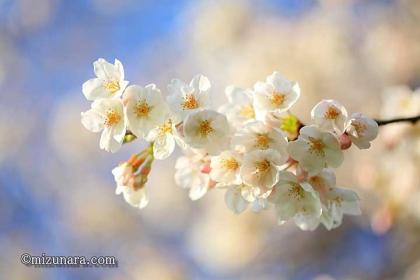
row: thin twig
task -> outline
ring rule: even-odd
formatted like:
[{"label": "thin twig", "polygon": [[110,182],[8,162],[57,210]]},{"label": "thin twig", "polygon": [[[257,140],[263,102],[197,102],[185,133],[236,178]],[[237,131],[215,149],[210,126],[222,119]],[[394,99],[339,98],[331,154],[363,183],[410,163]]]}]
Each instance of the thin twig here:
[{"label": "thin twig", "polygon": [[413,125],[417,123],[416,122],[420,120],[420,115],[417,116],[405,118],[398,118],[386,120],[374,120],[379,124],[377,125],[381,126],[393,123],[402,122],[411,122]]}]

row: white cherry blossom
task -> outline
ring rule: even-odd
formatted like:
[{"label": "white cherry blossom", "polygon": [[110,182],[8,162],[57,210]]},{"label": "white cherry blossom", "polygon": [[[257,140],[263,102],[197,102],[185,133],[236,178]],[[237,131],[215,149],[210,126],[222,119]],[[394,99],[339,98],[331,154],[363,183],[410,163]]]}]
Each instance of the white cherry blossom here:
[{"label": "white cherry blossom", "polygon": [[359,202],[359,198],[357,194],[353,191],[349,189],[341,188],[336,187],[328,190],[323,196],[322,198],[324,206],[323,210],[323,214],[321,220],[325,227],[329,230],[337,227],[341,225],[344,214],[351,215],[360,215],[361,213]]},{"label": "white cherry blossom", "polygon": [[120,61],[116,59],[113,65],[102,58],[97,59],[93,64],[96,77],[85,82],[82,87],[82,91],[84,95],[87,99],[92,101],[101,98],[109,98],[120,97],[129,82],[124,80],[124,70],[122,65]]},{"label": "white cherry blossom", "polygon": [[346,129],[347,134],[349,135],[352,141],[358,148],[363,149],[368,149],[370,146],[370,142],[376,138],[378,133],[378,124],[373,120],[365,116],[360,113],[353,113],[351,116]]},{"label": "white cherry blossom", "polygon": [[277,152],[271,149],[265,150],[257,150],[246,154],[243,161],[240,171],[241,176],[244,183],[250,186],[254,187],[258,189],[259,194],[262,194],[270,190],[277,182],[279,178],[278,175],[278,170],[279,166],[283,164],[288,159]]},{"label": "white cherry blossom", "polygon": [[146,138],[146,140],[153,143],[153,152],[156,159],[162,160],[168,158],[173,152],[177,143],[181,148],[186,149],[186,145],[183,140],[180,136],[176,127],[174,123],[171,118],[167,118],[162,124],[156,127],[150,131]]},{"label": "white cherry blossom", "polygon": [[237,146],[242,150],[247,152],[255,150],[261,150],[272,149],[280,153],[283,157],[287,157],[287,137],[281,131],[274,128],[269,127],[263,123],[259,121],[255,121],[249,123],[237,132],[232,141],[232,144]]},{"label": "white cherry blossom", "polygon": [[229,143],[230,129],[226,118],[224,115],[212,110],[201,110],[188,115],[183,125],[183,131],[185,142],[193,148],[202,149],[212,155],[216,155],[225,149],[226,149]]},{"label": "white cherry blossom", "polygon": [[146,207],[149,201],[146,190],[145,186],[146,180],[143,176],[135,174],[132,165],[126,162],[111,170],[117,184],[116,193],[118,195],[122,193],[126,202],[135,207],[142,208]]},{"label": "white cherry blossom", "polygon": [[220,155],[212,157],[210,166],[211,168],[210,175],[211,179],[217,182],[217,186],[237,185],[242,183],[239,173],[242,159],[241,155],[233,151],[227,151],[223,151]]},{"label": "white cherry blossom", "polygon": [[333,169],[323,169],[318,175],[309,177],[307,182],[319,193],[323,208],[321,221],[328,230],[338,227],[342,222],[343,216],[344,214],[353,215],[360,215],[361,213],[359,203],[359,199],[356,193],[352,190],[336,187],[336,178]]},{"label": "white cherry blossom", "polygon": [[269,197],[269,201],[275,205],[277,215],[278,223],[281,224],[285,223],[288,219],[293,219],[297,226],[303,230],[314,230],[319,225],[322,212],[321,203],[317,193],[313,189],[309,183],[299,183],[296,177],[293,173],[286,171],[281,171],[279,175],[279,181],[274,187],[272,192]]},{"label": "white cherry blossom", "polygon": [[190,153],[177,159],[175,167],[176,170],[175,175],[175,183],[183,188],[189,189],[189,196],[191,200],[197,200],[203,197],[207,192],[211,186],[211,182],[209,174],[207,172],[203,172],[203,167],[209,164],[209,159],[206,155]]},{"label": "white cherry blossom", "polygon": [[143,87],[136,85],[132,85],[127,88],[124,94],[124,98],[123,99],[126,105],[126,113],[128,125],[128,129],[135,135],[141,138],[146,137],[151,130],[164,122],[167,111],[168,113],[168,108],[162,97],[159,89],[153,84]]},{"label": "white cherry blossom", "polygon": [[255,112],[253,104],[253,91],[249,89],[244,89],[233,86],[229,86],[224,90],[228,100],[228,103],[222,106],[219,111],[225,114],[230,123],[234,126],[241,126],[245,124],[250,121],[255,121],[256,119]]},{"label": "white cherry blossom", "polygon": [[167,98],[170,108],[173,111],[176,118],[175,121],[180,122],[183,120],[191,113],[204,108],[208,108],[209,102],[208,91],[210,90],[211,86],[210,82],[206,76],[200,75],[196,75],[189,84],[177,79],[173,79],[168,86],[169,94],[170,94]]},{"label": "white cherry blossom", "polygon": [[120,99],[99,99],[92,102],[90,110],[81,113],[81,121],[85,128],[93,132],[102,132],[100,140],[100,148],[112,152],[116,152],[121,147],[126,131],[126,120],[123,109],[123,105]]},{"label": "white cherry blossom", "polygon": [[288,151],[291,157],[297,161],[298,161],[300,166],[311,175],[314,175],[320,172],[323,168],[330,167],[336,167],[340,166],[343,160],[343,152],[341,151],[339,142],[335,136],[331,133],[322,131],[315,126],[306,126],[300,129],[300,134],[297,140],[288,143]]},{"label": "white cherry blossom", "polygon": [[274,72],[273,74],[267,77],[265,82],[257,82],[254,87],[254,105],[258,120],[264,120],[266,113],[270,112],[273,113],[280,113],[284,112],[288,110],[295,104],[298,99],[300,95],[300,90],[299,85],[295,82],[288,80],[278,72]]},{"label": "white cherry blossom", "polygon": [[311,112],[311,116],[313,121],[317,125],[323,130],[336,133],[339,135],[343,133],[346,125],[348,115],[346,110],[343,105],[338,102],[334,100],[322,100],[316,105],[314,107]]}]

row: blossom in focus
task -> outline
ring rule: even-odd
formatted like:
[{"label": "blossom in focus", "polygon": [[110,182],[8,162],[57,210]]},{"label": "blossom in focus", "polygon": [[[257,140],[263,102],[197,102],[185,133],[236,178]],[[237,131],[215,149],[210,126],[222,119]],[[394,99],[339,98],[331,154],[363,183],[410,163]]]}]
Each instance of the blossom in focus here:
[{"label": "blossom in focus", "polygon": [[211,182],[210,177],[207,171],[202,169],[206,169],[209,164],[209,157],[199,153],[191,153],[189,154],[178,158],[175,165],[175,183],[183,188],[189,188],[189,196],[191,200],[196,200],[202,198],[206,194],[208,190],[211,186]]},{"label": "blossom in focus", "polygon": [[215,155],[219,153],[227,147],[229,143],[229,139],[230,129],[226,117],[222,114],[212,110],[202,110],[189,114],[183,125],[183,130],[185,142],[193,148],[204,150],[210,154]]},{"label": "blossom in focus", "polygon": [[177,123],[182,121],[187,117],[189,113],[195,112],[198,110],[203,109],[208,107],[209,103],[208,91],[210,90],[211,86],[210,82],[206,76],[200,75],[196,75],[189,84],[177,79],[173,79],[168,86],[169,94],[170,94],[167,98],[168,103],[176,118],[175,120]]},{"label": "blossom in focus", "polygon": [[314,230],[319,225],[322,212],[321,203],[317,193],[314,190],[311,185],[305,182],[303,183],[299,183],[296,176],[292,173],[287,171],[281,171],[279,175],[279,181],[274,187],[269,197],[269,201],[274,204],[277,215],[278,223],[281,224],[292,218],[298,227],[304,230]]},{"label": "blossom in focus", "polygon": [[243,148],[241,149],[247,152],[255,150],[261,150],[272,149],[278,152],[284,157],[287,155],[287,138],[279,129],[271,128],[259,121],[255,121],[249,123],[244,127],[237,132],[232,141],[232,144]]},{"label": "blossom in focus", "polygon": [[226,114],[227,118],[232,125],[236,126],[240,126],[245,124],[250,121],[254,121],[256,117],[255,112],[253,105],[253,94],[252,90],[247,89],[243,89],[233,86],[228,86],[225,91],[228,101],[228,103],[224,105],[220,108],[220,112]]},{"label": "blossom in focus", "polygon": [[265,150],[257,150],[246,154],[243,161],[240,171],[241,176],[244,183],[250,186],[257,188],[261,194],[262,194],[270,190],[278,181],[278,167],[286,162],[287,158],[283,156],[276,151],[271,149]]},{"label": "blossom in focus", "polygon": [[344,214],[353,215],[360,215],[361,213],[358,195],[353,191],[349,189],[341,188],[336,187],[336,178],[333,169],[323,169],[320,173],[315,176],[309,177],[308,181],[311,185],[319,194],[322,205],[322,212],[321,221],[328,230],[335,228],[341,225]]},{"label": "blossom in focus", "polygon": [[311,117],[314,122],[317,126],[323,130],[336,133],[339,135],[343,133],[346,125],[348,115],[346,110],[343,105],[338,102],[334,100],[322,100],[316,105],[314,107],[311,112]]},{"label": "blossom in focus", "polygon": [[358,148],[363,149],[368,149],[370,146],[370,142],[376,138],[378,133],[378,124],[373,120],[365,116],[360,113],[353,113],[351,116],[346,129],[346,133],[348,134],[352,141]]},{"label": "blossom in focus", "polygon": [[120,97],[129,82],[124,80],[124,71],[123,66],[119,60],[115,59],[114,65],[101,58],[100,58],[93,63],[95,76],[97,77],[85,82],[82,87],[82,91],[84,95],[87,99],[92,101],[101,98],[109,98]]},{"label": "blossom in focus", "polygon": [[300,90],[299,85],[295,82],[288,80],[279,73],[275,71],[273,74],[267,77],[265,82],[257,82],[254,87],[254,105],[258,119],[263,121],[267,113],[280,113],[285,112],[291,108],[293,104],[295,104],[298,99],[300,95]]},{"label": "blossom in focus", "polygon": [[233,151],[223,151],[220,155],[212,157],[210,167],[211,167],[210,176],[212,180],[216,181],[218,186],[235,185],[241,184],[242,181],[239,174],[242,158],[242,156],[237,153]]},{"label": "blossom in focus", "polygon": [[81,121],[85,128],[93,132],[102,132],[100,140],[100,148],[112,152],[116,152],[121,147],[126,131],[126,120],[123,109],[123,102],[119,99],[99,99],[92,102],[90,110],[81,113]]},{"label": "blossom in focus", "polygon": [[[139,209],[146,207],[149,201],[146,190],[145,185],[147,181],[147,177],[150,172],[151,162],[151,158],[142,157],[137,155],[132,157],[129,161],[123,163],[113,169],[112,173],[117,184],[116,193],[118,195],[122,193],[127,203],[134,207],[141,208]],[[144,162],[144,166],[140,167],[141,166]]]},{"label": "blossom in focus", "polygon": [[128,127],[129,130],[138,137],[146,137],[151,130],[164,122],[166,114],[168,110],[167,106],[162,97],[159,89],[154,84],[150,84],[143,88],[143,87],[136,85],[132,85],[127,88],[124,94],[123,99],[126,106],[126,112]]},{"label": "blossom in focus", "polygon": [[177,143],[181,148],[185,149],[186,145],[180,136],[176,128],[176,127],[171,118],[167,118],[162,124],[152,129],[147,136],[146,140],[153,143],[153,153],[155,158],[161,160],[165,159],[170,156],[173,152]]},{"label": "blossom in focus", "polygon": [[297,161],[298,161],[300,166],[311,175],[314,175],[320,172],[323,168],[330,167],[336,167],[340,166],[344,158],[343,153],[340,148],[340,144],[336,137],[331,133],[322,131],[315,126],[311,125],[312,126],[306,126],[300,129],[300,134],[297,140],[288,143],[288,151],[291,157]]}]

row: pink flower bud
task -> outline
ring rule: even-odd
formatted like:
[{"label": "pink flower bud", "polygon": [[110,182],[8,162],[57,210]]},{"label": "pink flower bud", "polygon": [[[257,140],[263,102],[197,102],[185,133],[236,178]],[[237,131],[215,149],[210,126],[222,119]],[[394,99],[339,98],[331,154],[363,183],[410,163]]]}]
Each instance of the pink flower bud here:
[{"label": "pink flower bud", "polygon": [[209,174],[211,170],[210,163],[211,162],[207,162],[202,165],[200,170],[202,173]]},{"label": "pink flower bud", "polygon": [[345,150],[351,147],[352,143],[352,141],[349,135],[345,133],[343,134],[339,137],[340,146],[341,150]]}]

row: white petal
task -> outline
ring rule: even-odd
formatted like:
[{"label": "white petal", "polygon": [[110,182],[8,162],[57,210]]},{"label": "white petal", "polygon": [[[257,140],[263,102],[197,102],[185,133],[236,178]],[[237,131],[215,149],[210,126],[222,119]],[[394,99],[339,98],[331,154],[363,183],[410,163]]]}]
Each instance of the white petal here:
[{"label": "white petal", "polygon": [[103,84],[104,82],[99,79],[95,78],[87,81],[82,85],[82,91],[87,100],[93,101],[99,98],[106,98],[111,96],[109,92],[104,88]]},{"label": "white petal", "polygon": [[104,127],[104,121],[102,116],[96,111],[92,109],[89,110],[81,113],[81,121],[84,127],[89,130],[93,132],[97,132],[101,131]]},{"label": "white petal", "polygon": [[248,203],[241,195],[240,188],[232,187],[226,191],[225,196],[225,201],[228,208],[232,210],[235,214],[239,214],[246,210]]},{"label": "white petal", "polygon": [[174,150],[175,146],[175,142],[173,136],[170,134],[166,134],[164,135],[159,137],[155,139],[153,146],[154,157],[160,160],[168,158],[172,153]]}]

